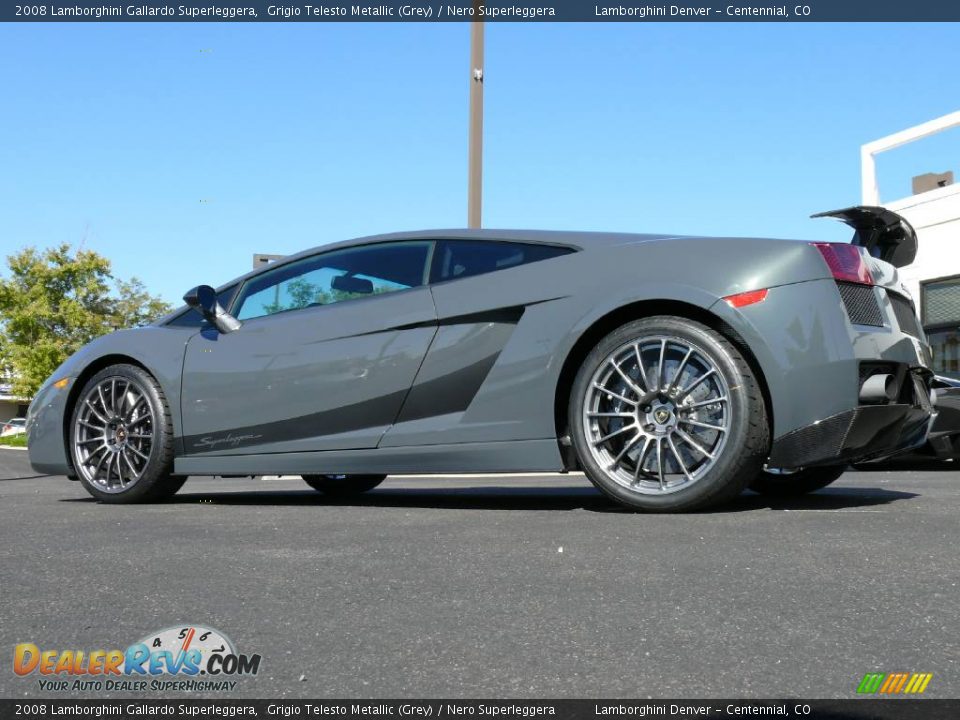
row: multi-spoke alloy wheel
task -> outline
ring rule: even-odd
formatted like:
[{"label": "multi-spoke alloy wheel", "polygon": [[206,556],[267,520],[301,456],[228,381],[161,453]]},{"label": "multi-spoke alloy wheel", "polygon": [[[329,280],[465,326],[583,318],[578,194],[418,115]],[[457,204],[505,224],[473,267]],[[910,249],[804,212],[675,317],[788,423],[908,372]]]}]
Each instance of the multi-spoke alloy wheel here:
[{"label": "multi-spoke alloy wheel", "polygon": [[569,414],[574,445],[587,476],[603,491],[629,506],[649,510],[691,509],[719,501],[739,492],[761,469],[768,431],[762,396],[748,364],[725,338],[700,324],[680,318],[660,317],[633,322],[618,329],[602,340],[587,357],[574,383]]},{"label": "multi-spoke alloy wheel", "polygon": [[703,351],[688,341],[676,337],[652,336],[628,343],[611,352],[593,375],[583,423],[589,437],[590,450],[598,464],[607,469],[611,477],[630,490],[647,494],[672,493],[698,481],[712,466],[723,449],[729,425],[729,398],[727,384],[715,365]]},{"label": "multi-spoke alloy wheel", "polygon": [[840,477],[846,471],[846,465],[836,466],[812,467],[788,473],[765,469],[750,484],[750,489],[760,494],[776,497],[795,497],[810,493],[828,486]]},{"label": "multi-spoke alloy wheel", "polygon": [[314,489],[328,496],[341,498],[359,495],[376,487],[385,480],[386,475],[329,475],[308,475],[302,475],[304,481]]},{"label": "multi-spoke alloy wheel", "polygon": [[76,398],[71,421],[70,446],[74,470],[87,490],[97,498],[111,502],[131,502],[156,499],[174,493],[183,484],[184,478],[171,477],[172,461],[172,433],[169,414],[162,391],[154,379],[140,368],[129,365],[116,365],[104,369],[89,379]]},{"label": "multi-spoke alloy wheel", "polygon": [[77,469],[85,479],[103,492],[114,493],[126,490],[141,478],[149,460],[154,440],[154,418],[144,390],[133,381],[120,375],[101,380],[80,398],[79,412],[75,421],[74,440]]}]

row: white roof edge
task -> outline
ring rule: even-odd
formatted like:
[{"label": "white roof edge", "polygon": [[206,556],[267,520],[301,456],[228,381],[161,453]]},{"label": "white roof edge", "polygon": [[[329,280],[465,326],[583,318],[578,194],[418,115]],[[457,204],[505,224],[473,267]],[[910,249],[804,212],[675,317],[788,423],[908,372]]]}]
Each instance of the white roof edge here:
[{"label": "white roof edge", "polygon": [[861,168],[862,200],[864,205],[880,205],[880,197],[876,174],[875,155],[932,135],[951,128],[960,126],[960,110],[948,114],[867,143],[861,146]]},{"label": "white roof edge", "polygon": [[912,195],[885,203],[884,206],[891,210],[895,210],[913,207],[940,200],[956,195],[960,195],[960,184],[954,184],[943,187],[941,187],[916,195]]}]

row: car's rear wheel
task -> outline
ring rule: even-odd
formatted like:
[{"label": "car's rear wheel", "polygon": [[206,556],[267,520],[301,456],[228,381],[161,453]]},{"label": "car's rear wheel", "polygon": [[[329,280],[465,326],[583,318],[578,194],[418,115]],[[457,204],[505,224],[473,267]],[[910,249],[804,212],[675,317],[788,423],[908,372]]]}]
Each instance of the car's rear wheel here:
[{"label": "car's rear wheel", "polygon": [[760,494],[775,497],[795,497],[810,493],[828,486],[839,478],[846,471],[846,465],[805,468],[794,473],[763,471],[749,484],[750,489]]},{"label": "car's rear wheel", "polygon": [[303,480],[314,489],[320,492],[333,497],[348,497],[358,495],[373,489],[382,483],[387,475],[302,475]]},{"label": "car's rear wheel", "polygon": [[658,316],[628,323],[603,338],[587,356],[574,381],[568,410],[573,444],[586,475],[602,492],[627,507],[643,511],[660,512],[695,510],[718,504],[736,496],[761,470],[769,445],[769,427],[762,393],[748,363],[726,337],[699,323],[675,316]]},{"label": "car's rear wheel", "polygon": [[169,409],[161,387],[150,374],[135,365],[117,364],[103,369],[88,380],[81,390],[73,409],[70,424],[69,443],[74,470],[86,490],[97,499],[111,503],[126,503],[156,501],[174,494],[186,482],[186,477],[171,475],[173,467],[173,436]]}]

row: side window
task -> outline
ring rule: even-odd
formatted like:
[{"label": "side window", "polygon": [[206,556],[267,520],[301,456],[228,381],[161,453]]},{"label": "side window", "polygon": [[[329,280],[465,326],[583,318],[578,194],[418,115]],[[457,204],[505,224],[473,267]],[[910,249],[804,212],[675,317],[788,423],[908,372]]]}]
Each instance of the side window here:
[{"label": "side window", "polygon": [[233,315],[242,320],[413,288],[424,285],[430,241],[409,241],[378,244],[328,252],[281,266],[250,279],[242,288]]},{"label": "side window", "polygon": [[434,258],[431,281],[436,282],[473,276],[552,258],[574,252],[571,248],[538,244],[495,241],[449,240],[439,244]]},{"label": "side window", "polygon": [[920,304],[924,330],[933,353],[931,369],[937,374],[960,380],[960,333],[957,328],[960,324],[960,275],[920,282]]},{"label": "side window", "polygon": [[[186,312],[182,313],[167,323],[168,326],[181,327],[201,327],[207,323],[198,312],[188,308]],[[232,285],[218,292],[217,297],[218,303],[223,307],[229,310],[233,298],[238,286]]]}]

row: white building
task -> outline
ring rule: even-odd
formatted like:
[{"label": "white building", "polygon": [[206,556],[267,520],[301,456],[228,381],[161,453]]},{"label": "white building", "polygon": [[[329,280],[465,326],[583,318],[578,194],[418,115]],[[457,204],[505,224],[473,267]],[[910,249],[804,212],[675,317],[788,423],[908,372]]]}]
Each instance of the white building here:
[{"label": "white building", "polygon": [[882,152],[914,142],[951,128],[960,127],[959,111],[865,144],[861,149],[862,177],[862,199],[864,205],[881,205],[903,216],[914,226],[918,236],[918,251],[914,264],[902,269],[902,275],[916,302],[926,334],[933,350],[933,368],[936,373],[960,379],[960,184],[954,184],[952,174],[914,177],[914,195],[894,201],[882,203],[877,178],[875,156]]},{"label": "white building", "polygon": [[9,380],[0,377],[0,423],[15,417],[25,417],[28,405],[28,402],[20,398],[13,396]]}]

